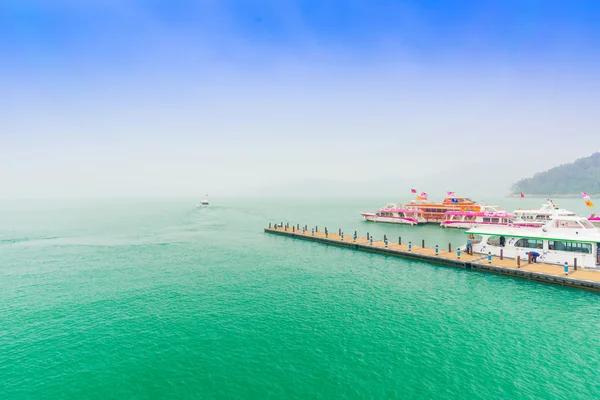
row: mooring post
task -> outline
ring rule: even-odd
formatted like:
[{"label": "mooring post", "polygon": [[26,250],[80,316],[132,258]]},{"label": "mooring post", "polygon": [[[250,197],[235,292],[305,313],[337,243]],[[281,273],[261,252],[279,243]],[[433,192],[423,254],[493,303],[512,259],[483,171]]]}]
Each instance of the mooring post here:
[{"label": "mooring post", "polygon": [[384,241],[387,241],[387,235],[384,234]]},{"label": "mooring post", "polygon": [[435,247],[435,254],[437,257],[439,253],[439,249],[437,244]]},{"label": "mooring post", "polygon": [[501,247],[500,252],[500,260],[503,260],[503,250]]},{"label": "mooring post", "polygon": [[297,230],[300,230],[300,227],[298,222],[297,226]]},{"label": "mooring post", "polygon": [[422,248],[425,248],[425,243],[423,238],[422,241]]},{"label": "mooring post", "polygon": [[565,275],[568,275],[569,273],[569,267],[568,262],[565,262],[564,269]]},{"label": "mooring post", "polygon": [[272,223],[269,223],[269,229],[271,229],[272,225]]},{"label": "mooring post", "polygon": [[488,263],[491,264],[492,258],[491,252],[489,252],[488,255]]},{"label": "mooring post", "polygon": [[325,232],[324,230],[325,234],[326,239],[328,236],[328,230],[326,226],[325,228]]},{"label": "mooring post", "polygon": [[408,251],[411,251],[412,249],[412,245],[411,241],[409,241],[408,246]]},{"label": "mooring post", "polygon": [[575,256],[574,261],[574,270],[577,271],[577,259]]},{"label": "mooring post", "polygon": [[520,260],[520,255],[518,255],[517,258],[517,268],[520,268],[520,264],[521,258]]},{"label": "mooring post", "polygon": [[451,243],[448,243],[448,252],[451,253],[452,252],[451,247]]},{"label": "mooring post", "polygon": [[292,232],[295,232],[295,226],[292,226]]},{"label": "mooring post", "polygon": [[402,243],[400,235],[399,238],[398,244],[401,245]]},{"label": "mooring post", "polygon": [[315,232],[318,232],[318,226],[315,226]]},{"label": "mooring post", "polygon": [[341,227],[339,230],[339,234],[341,237],[342,234]]},{"label": "mooring post", "polygon": [[283,227],[283,222],[280,222],[280,226]]},{"label": "mooring post", "polygon": [[369,232],[367,232],[367,240],[371,239],[370,238]]}]

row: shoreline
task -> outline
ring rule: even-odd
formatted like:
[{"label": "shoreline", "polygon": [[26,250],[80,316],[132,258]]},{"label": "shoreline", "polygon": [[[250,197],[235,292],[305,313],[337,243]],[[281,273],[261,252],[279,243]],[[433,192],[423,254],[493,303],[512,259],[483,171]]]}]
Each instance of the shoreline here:
[{"label": "shoreline", "polygon": [[[559,198],[581,198],[581,193],[573,194],[533,194],[523,193],[525,198],[542,198],[546,199]],[[517,198],[522,197],[520,193],[517,194],[513,193],[506,196],[508,198]],[[589,194],[590,198],[596,198],[600,197],[600,194]]]}]

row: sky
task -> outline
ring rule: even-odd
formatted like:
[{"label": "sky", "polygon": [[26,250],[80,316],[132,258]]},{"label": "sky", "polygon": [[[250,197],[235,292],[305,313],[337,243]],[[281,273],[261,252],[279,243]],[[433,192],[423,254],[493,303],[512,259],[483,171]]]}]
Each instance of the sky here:
[{"label": "sky", "polygon": [[581,0],[409,0],[195,0],[2,0],[0,12],[0,198],[192,196],[397,196],[415,188],[435,196],[450,190],[473,196],[505,195],[516,180],[599,151],[597,108],[600,101],[600,2]]}]

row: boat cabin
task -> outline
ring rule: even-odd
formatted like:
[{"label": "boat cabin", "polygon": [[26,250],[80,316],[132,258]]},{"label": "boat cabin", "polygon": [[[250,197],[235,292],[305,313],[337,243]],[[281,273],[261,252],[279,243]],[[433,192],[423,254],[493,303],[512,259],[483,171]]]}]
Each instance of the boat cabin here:
[{"label": "boat cabin", "polygon": [[527,260],[529,252],[535,252],[539,254],[537,261],[552,264],[562,265],[566,262],[572,267],[576,261],[577,265],[583,268],[598,268],[600,264],[600,230],[584,217],[560,217],[556,216],[544,226],[531,228],[508,226],[504,227],[500,226],[490,227],[477,226],[467,231],[473,243],[473,252],[485,255],[491,254],[498,257],[501,250],[504,257],[511,258],[519,257],[523,260]]}]

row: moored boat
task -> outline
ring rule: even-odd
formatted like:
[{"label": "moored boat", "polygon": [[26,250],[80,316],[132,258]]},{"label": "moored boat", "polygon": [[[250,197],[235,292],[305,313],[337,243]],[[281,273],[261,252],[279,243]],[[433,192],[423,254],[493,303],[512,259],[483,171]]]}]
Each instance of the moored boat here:
[{"label": "moored boat", "polygon": [[586,217],[560,215],[557,210],[543,226],[536,227],[516,226],[501,226],[479,225],[466,231],[472,242],[473,253],[488,255],[499,256],[501,250],[504,257],[511,258],[519,257],[524,260],[528,260],[529,255],[534,255],[537,260],[545,263],[561,265],[567,263],[573,267],[576,260],[578,266],[584,268],[597,268],[600,264],[600,231]]},{"label": "moored boat", "polygon": [[446,220],[446,212],[451,211],[466,211],[481,212],[481,205],[466,197],[446,197],[441,203],[431,202],[422,202],[418,203],[414,201],[406,205],[406,208],[413,209],[417,209],[421,210],[426,221],[430,223],[440,223]]},{"label": "moored boat", "polygon": [[440,223],[441,228],[442,227],[465,229],[469,229],[475,226],[482,225],[497,225],[506,226],[512,223],[513,218],[515,218],[515,214],[512,214],[505,211],[496,206],[481,205],[481,211],[449,211],[445,213],[445,220]]},{"label": "moored boat", "polygon": [[375,213],[361,213],[365,221],[399,224],[417,225],[420,223],[426,223],[427,221],[423,216],[423,212],[418,209],[412,209],[401,206],[403,205],[398,203],[396,204],[390,204],[380,209]]},{"label": "moored boat", "polygon": [[561,208],[550,199],[546,203],[542,204],[540,209],[522,209],[514,210],[513,212],[516,216],[514,219],[513,224],[522,226],[539,227],[544,225],[551,219],[553,215],[574,217],[578,215],[571,211]]}]

